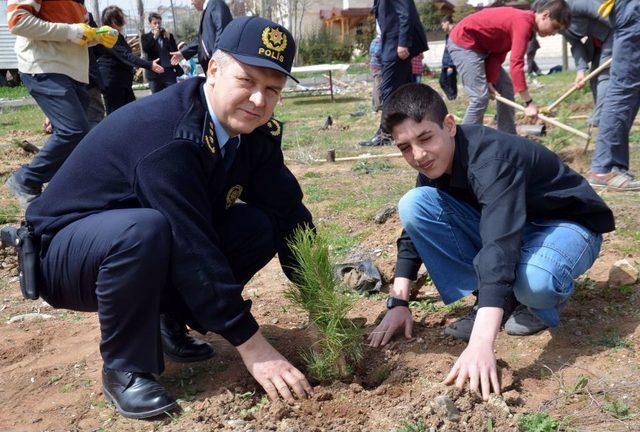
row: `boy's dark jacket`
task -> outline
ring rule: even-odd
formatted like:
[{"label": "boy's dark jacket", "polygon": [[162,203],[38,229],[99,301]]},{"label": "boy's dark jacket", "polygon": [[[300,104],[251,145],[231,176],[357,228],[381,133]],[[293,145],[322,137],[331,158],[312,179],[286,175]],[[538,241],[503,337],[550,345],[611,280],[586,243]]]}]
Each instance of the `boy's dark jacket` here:
[{"label": "boy's dark jacket", "polygon": [[[479,306],[503,307],[512,290],[516,264],[520,256],[522,228],[526,222],[548,220],[563,220],[576,222],[596,233],[613,231],[615,226],[612,212],[584,178],[562,162],[557,155],[543,146],[523,138],[478,125],[458,125],[455,140],[454,160],[451,174],[432,180],[419,173],[416,186],[428,186],[435,187],[472,206],[481,213],[480,228],[482,235],[483,246],[474,261],[478,274]],[[398,254],[396,266],[396,277],[415,279],[421,260],[407,233],[404,230],[398,241]]]},{"label": "boy's dark jacket", "polygon": [[304,223],[312,226],[311,215],[302,203],[302,192],[296,179],[284,164],[280,143],[282,128],[279,122],[272,120],[249,134],[241,136],[241,144],[228,173],[224,167],[213,124],[208,118],[202,78],[193,78],[123,107],[110,115],[87,134],[65,162],[41,196],[32,202],[25,216],[42,240],[43,254],[52,237],[68,224],[94,213],[118,208],[152,208],[161,212],[170,224],[172,232],[171,267],[171,283],[178,293],[178,311],[192,328],[217,332],[234,345],[242,344],[259,328],[250,311],[251,302],[242,298],[242,285],[237,283],[226,259],[220,249],[216,227],[224,212],[238,199],[262,209],[272,220],[281,237],[275,239],[280,261],[289,277],[293,262],[286,238],[296,228]]}]

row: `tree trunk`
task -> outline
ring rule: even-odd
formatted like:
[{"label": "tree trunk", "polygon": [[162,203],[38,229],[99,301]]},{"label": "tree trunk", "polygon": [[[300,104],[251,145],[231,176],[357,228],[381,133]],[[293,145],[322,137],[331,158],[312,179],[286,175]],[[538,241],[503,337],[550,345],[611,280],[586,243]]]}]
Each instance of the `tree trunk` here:
[{"label": "tree trunk", "polygon": [[101,25],[101,13],[100,9],[99,0],[92,0],[92,11],[93,17],[95,21],[98,25]]},{"label": "tree trunk", "polygon": [[172,0],[170,0],[170,6],[172,15],[173,27],[173,31],[174,35],[177,34],[177,17],[175,13],[174,5],[174,1]]},{"label": "tree trunk", "polygon": [[144,4],[143,0],[137,0],[138,18],[138,30],[140,38],[141,38],[144,33],[144,18],[145,14],[144,9]]}]

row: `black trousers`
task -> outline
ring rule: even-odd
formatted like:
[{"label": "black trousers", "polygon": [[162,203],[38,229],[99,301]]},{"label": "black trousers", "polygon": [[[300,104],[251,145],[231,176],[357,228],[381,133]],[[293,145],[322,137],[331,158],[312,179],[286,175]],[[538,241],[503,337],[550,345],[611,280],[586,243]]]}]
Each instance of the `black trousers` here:
[{"label": "black trousers", "polygon": [[[164,367],[159,328],[159,317],[162,310],[163,299],[176,296],[168,277],[172,244],[170,227],[163,215],[154,209],[136,209],[111,210],[88,216],[65,227],[52,238],[44,255],[41,259],[42,297],[54,307],[82,311],[98,311],[101,332],[100,349],[106,367],[123,371],[161,373]],[[223,220],[215,227],[221,239],[220,248],[226,257],[238,282],[245,283],[272,259],[276,253],[274,227],[264,212],[246,204],[238,204],[228,210]]]},{"label": "black trousers", "polygon": [[457,97],[457,71],[455,67],[451,68],[453,70],[451,74],[447,72],[449,68],[443,67],[441,70],[439,81],[440,86],[449,100],[455,100]]},{"label": "black trousers", "polygon": [[131,87],[131,82],[129,85],[107,86],[104,91],[103,94],[107,115],[127,104],[136,100],[134,93]]},{"label": "black trousers", "polygon": [[413,79],[411,64],[411,57],[404,60],[397,59],[393,61],[383,61],[381,76],[382,75],[380,86],[380,97],[383,108],[385,103],[385,102],[392,93],[402,85],[414,82]]},{"label": "black trousers", "polygon": [[172,77],[161,77],[153,80],[149,79],[148,82],[151,93],[156,93],[170,86],[171,85],[176,84],[176,77],[174,76]]}]

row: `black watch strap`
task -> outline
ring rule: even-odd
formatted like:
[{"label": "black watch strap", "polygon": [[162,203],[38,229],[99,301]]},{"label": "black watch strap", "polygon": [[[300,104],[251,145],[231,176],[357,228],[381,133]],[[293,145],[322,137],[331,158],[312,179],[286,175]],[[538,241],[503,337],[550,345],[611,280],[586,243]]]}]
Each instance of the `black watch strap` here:
[{"label": "black watch strap", "polygon": [[409,307],[409,302],[405,300],[400,299],[393,297],[388,297],[386,304],[388,310],[398,306]]},{"label": "black watch strap", "polygon": [[526,108],[527,107],[532,103],[533,103],[533,99],[530,99],[524,102]]}]

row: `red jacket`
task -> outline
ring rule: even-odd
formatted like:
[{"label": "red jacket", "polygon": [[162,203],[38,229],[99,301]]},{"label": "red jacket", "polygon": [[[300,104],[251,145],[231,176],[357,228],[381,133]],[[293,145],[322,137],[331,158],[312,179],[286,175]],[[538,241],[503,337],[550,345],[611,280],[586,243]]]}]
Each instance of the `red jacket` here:
[{"label": "red jacket", "polygon": [[506,57],[507,53],[511,50],[510,63],[510,73],[514,90],[517,93],[527,88],[524,70],[526,48],[535,28],[535,15],[533,11],[525,11],[509,7],[493,7],[483,9],[466,17],[455,26],[451,32],[450,37],[453,42],[460,47],[489,54],[485,61],[487,81],[495,85],[498,79],[500,68]]}]

